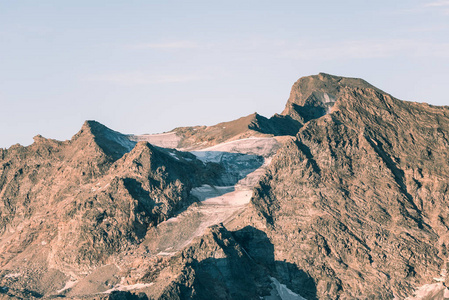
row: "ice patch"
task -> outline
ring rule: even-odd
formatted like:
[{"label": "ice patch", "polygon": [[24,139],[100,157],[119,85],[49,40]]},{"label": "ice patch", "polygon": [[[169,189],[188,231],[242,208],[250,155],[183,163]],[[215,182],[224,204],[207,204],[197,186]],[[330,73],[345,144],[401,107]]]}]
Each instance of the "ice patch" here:
[{"label": "ice patch", "polygon": [[218,185],[213,186],[206,184],[192,189],[190,193],[202,202],[191,206],[176,216],[161,223],[151,231],[151,235],[157,245],[163,245],[161,253],[159,248],[152,249],[157,255],[166,256],[172,255],[170,247],[175,251],[179,251],[189,244],[194,238],[202,235],[209,226],[221,223],[226,224],[238,214],[243,211],[253,196],[253,189],[265,172],[268,165],[281,144],[274,138],[248,138],[229,142],[190,152],[205,163],[213,162],[221,164],[225,169]]},{"label": "ice patch", "polygon": [[250,190],[242,190],[238,191],[234,191],[223,195],[224,196],[212,197],[207,199],[203,201],[203,204],[216,205],[224,205],[228,206],[233,207],[241,206],[246,204],[250,201],[253,194],[254,193]]},{"label": "ice patch", "polygon": [[168,148],[176,148],[178,145],[181,139],[175,132],[167,132],[169,133],[154,134],[136,135],[132,135],[128,136],[129,139],[136,142],[143,141],[149,142],[149,143],[159,147]]},{"label": "ice patch", "polygon": [[215,163],[221,164],[226,171],[221,174],[220,181],[220,185],[234,185],[240,180],[244,178],[249,174],[263,165],[264,159],[262,156],[246,154],[225,152],[219,151],[192,151],[191,153],[195,155],[198,159],[206,163],[210,162]]},{"label": "ice patch", "polygon": [[252,137],[249,138],[231,141],[223,143],[210,147],[194,151],[191,151],[196,155],[202,155],[198,152],[214,152],[221,153],[219,152],[236,153],[247,154],[268,157],[273,155],[278,150],[280,146],[278,142],[275,138],[264,138]]},{"label": "ice patch", "polygon": [[132,290],[141,289],[152,286],[155,283],[136,283],[138,284],[130,285],[125,285],[119,284],[108,290],[102,293],[106,294],[109,294],[115,291],[128,291]]},{"label": "ice patch", "polygon": [[445,299],[449,296],[449,292],[448,288],[446,288],[442,282],[438,282],[438,283],[431,284],[427,284],[422,286],[415,291],[413,296],[408,297],[404,300],[412,300],[433,299]]},{"label": "ice patch", "polygon": [[66,282],[65,286],[61,289],[55,292],[60,293],[61,293],[71,288],[76,285],[76,283],[79,281],[75,280],[70,280]]},{"label": "ice patch", "polygon": [[323,103],[331,103],[336,101],[335,97],[326,93],[323,94],[323,100],[322,98]]},{"label": "ice patch", "polygon": [[264,297],[265,300],[272,300],[276,299],[287,300],[306,300],[306,299],[287,288],[286,285],[280,283],[276,278],[272,277],[270,277],[272,284],[274,288],[272,291],[271,295],[269,296]]},{"label": "ice patch", "polygon": [[204,201],[207,199],[217,197],[233,191],[235,190],[235,186],[217,186],[203,185],[200,187],[194,188],[191,190],[191,194],[196,197],[200,201]]},{"label": "ice patch", "polygon": [[171,156],[177,160],[180,160],[175,153],[169,152],[170,156]]},{"label": "ice patch", "polygon": [[109,129],[103,131],[103,136],[109,140],[114,142],[120,145],[125,148],[127,152],[131,151],[134,147],[136,143],[135,142],[130,140],[127,136],[118,132]]},{"label": "ice patch", "polygon": [[166,252],[162,251],[158,253],[157,254],[157,255],[164,256],[171,256],[177,252]]},{"label": "ice patch", "polygon": [[16,278],[21,276],[23,274],[21,273],[10,273],[5,275],[4,274],[4,278]]}]

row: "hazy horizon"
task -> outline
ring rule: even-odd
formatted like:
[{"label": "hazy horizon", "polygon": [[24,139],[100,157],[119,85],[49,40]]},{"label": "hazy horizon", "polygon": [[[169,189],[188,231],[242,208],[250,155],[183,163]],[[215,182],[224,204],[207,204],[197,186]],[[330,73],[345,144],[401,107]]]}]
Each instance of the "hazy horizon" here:
[{"label": "hazy horizon", "polygon": [[35,135],[62,140],[70,139],[81,127],[85,120],[96,120],[116,131],[139,134],[164,132],[180,126],[209,125],[231,120],[256,112],[268,117],[283,110],[293,83],[301,77],[322,72],[340,76],[361,78],[399,99],[439,105],[449,105],[446,88],[449,76],[449,1],[384,1],[365,3],[358,1],[321,1],[311,2],[276,1],[229,1],[225,3],[168,1],[78,1],[69,3],[58,1],[18,1],[7,0],[0,3],[0,102],[2,110],[0,128],[0,148],[6,148],[17,143],[28,146]]}]

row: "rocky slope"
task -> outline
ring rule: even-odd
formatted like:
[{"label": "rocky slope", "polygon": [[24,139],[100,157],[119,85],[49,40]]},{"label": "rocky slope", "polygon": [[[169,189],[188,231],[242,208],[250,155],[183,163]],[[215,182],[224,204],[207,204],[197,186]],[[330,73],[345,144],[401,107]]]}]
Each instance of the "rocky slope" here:
[{"label": "rocky slope", "polygon": [[[411,295],[417,286],[444,281],[447,267],[449,178],[449,108],[409,102],[400,101],[360,80],[346,79],[321,74],[299,80],[295,85],[284,113],[297,118],[302,108],[294,110],[296,103],[305,104],[312,99],[316,101],[318,93],[327,93],[329,99],[335,99],[327,115],[310,121],[301,128],[294,141],[279,151],[256,191],[250,214],[261,218],[260,223],[252,223],[255,227],[265,231],[274,245],[276,260],[289,262],[305,272],[315,281],[317,298],[330,299],[372,298],[381,299],[404,298]],[[291,280],[285,282],[294,292],[304,293],[304,282]],[[251,218],[246,215],[238,221],[245,223]],[[315,107],[323,109],[323,100]]]},{"label": "rocky slope", "polygon": [[225,142],[252,137],[263,137],[278,136],[295,135],[298,131],[301,125],[300,123],[292,118],[288,115],[280,115],[276,114],[269,119],[256,113],[229,122],[225,122],[212,126],[206,126],[184,127],[176,128],[170,132],[162,134],[150,135],[131,135],[129,138],[134,141],[147,141],[154,144],[169,148],[178,148],[184,150],[194,150],[213,146]]},{"label": "rocky slope", "polygon": [[4,284],[9,287],[24,288],[41,295],[46,294],[70,279],[76,279],[99,266],[113,262],[116,254],[130,250],[144,238],[148,229],[155,226],[196,201],[190,194],[191,189],[202,184],[213,184],[219,177],[221,167],[214,163],[204,164],[191,154],[165,150],[141,141],[136,145],[123,135],[113,131],[96,122],[89,121],[85,123],[80,131],[70,141],[60,142],[37,137],[30,147],[15,146],[1,152],[0,211],[0,265]]},{"label": "rocky slope", "polygon": [[449,107],[436,107],[425,104],[401,101],[359,79],[339,77],[321,73],[300,79],[295,83],[283,112],[268,119],[257,114],[213,126],[178,128],[168,133],[155,135],[123,135],[90,120],[70,141],[62,142],[37,137],[30,147],[14,146],[0,153],[0,299],[24,299],[55,296],[78,299],[335,299],[442,299],[449,295],[447,273],[449,234]]}]

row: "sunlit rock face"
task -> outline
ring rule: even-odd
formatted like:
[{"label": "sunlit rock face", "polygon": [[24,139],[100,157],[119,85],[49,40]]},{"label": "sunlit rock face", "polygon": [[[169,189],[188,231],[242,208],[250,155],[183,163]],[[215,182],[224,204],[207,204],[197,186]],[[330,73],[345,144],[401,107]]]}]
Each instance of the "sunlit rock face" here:
[{"label": "sunlit rock face", "polygon": [[[390,299],[412,296],[416,287],[437,282],[433,279],[444,280],[439,273],[446,274],[448,236],[449,166],[449,108],[402,101],[366,84],[340,84],[348,80],[324,76],[324,82],[316,83],[319,77],[300,79],[299,86],[311,81],[322,91],[324,83],[332,83],[328,94],[338,92],[330,113],[305,123],[291,143],[280,150],[272,162],[265,177],[257,188],[252,203],[257,214],[264,217],[266,230],[273,244],[276,259],[290,262],[311,276],[316,283],[316,296],[323,299],[334,298]],[[305,98],[301,98],[301,91],[294,90],[292,99],[303,99],[303,110],[312,98],[312,104],[322,104],[314,92]],[[301,294],[301,282],[292,281],[288,287]]]},{"label": "sunlit rock face", "polygon": [[127,135],[114,131],[95,121],[87,121],[71,140],[62,142],[37,136],[30,147],[15,146],[0,150],[0,299],[29,299],[47,297],[65,297],[69,299],[266,299],[440,299],[449,293],[446,288],[449,235],[449,108],[401,101],[360,79],[339,77],[321,73],[299,79],[293,86],[284,111],[269,118],[254,114],[212,126],[181,127],[167,133],[152,135]]}]

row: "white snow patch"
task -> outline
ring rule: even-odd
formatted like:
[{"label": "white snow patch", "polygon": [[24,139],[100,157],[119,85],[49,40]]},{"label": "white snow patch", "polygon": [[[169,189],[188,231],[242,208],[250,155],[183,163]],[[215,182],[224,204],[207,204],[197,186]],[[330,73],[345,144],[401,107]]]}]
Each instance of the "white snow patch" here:
[{"label": "white snow patch", "polygon": [[134,147],[136,143],[127,138],[128,137],[120,133],[109,129],[110,130],[105,130],[104,135],[106,138],[119,144],[125,148],[128,152],[132,150]]},{"label": "white snow patch", "polygon": [[208,154],[203,154],[200,152],[207,152],[218,153],[222,152],[237,153],[258,155],[267,157],[273,155],[277,150],[280,146],[278,142],[275,138],[269,137],[268,138],[250,137],[251,138],[242,139],[223,143],[210,147],[193,151],[191,151],[192,153],[201,159],[200,157],[207,157]]},{"label": "white snow patch", "polygon": [[21,276],[23,274],[21,273],[10,273],[5,275],[4,274],[4,278],[16,278]]},{"label": "white snow patch", "polygon": [[171,256],[175,254],[177,252],[166,252],[162,251],[158,253],[157,254],[157,255],[164,256]]},{"label": "white snow patch", "polygon": [[276,278],[272,277],[270,277],[272,284],[274,288],[270,296],[265,297],[264,299],[269,300],[273,299],[292,300],[306,300],[306,299],[287,288],[286,285],[280,283]]},{"label": "white snow patch", "polygon": [[167,132],[169,133],[151,134],[139,135],[135,135],[129,136],[129,139],[133,141],[139,142],[140,141],[145,141],[156,146],[167,148],[176,148],[178,145],[181,139],[175,132]]},{"label": "white snow patch", "polygon": [[176,160],[180,160],[178,156],[177,158],[177,155],[175,153],[169,152],[170,156],[174,157]]},{"label": "white snow patch", "polygon": [[[253,189],[265,172],[273,156],[281,145],[275,138],[248,138],[229,142],[203,149],[190,152],[205,162],[212,161],[220,163],[225,167],[230,179],[226,186],[218,186],[204,185],[192,189],[190,193],[201,201],[199,205],[192,206],[178,215],[163,222],[158,225],[160,232],[169,234],[183,231],[182,235],[173,236],[174,241],[167,244],[173,246],[173,252],[184,248],[196,237],[203,235],[208,227],[221,223],[225,224],[243,210],[250,201],[253,195]],[[167,248],[156,255],[172,255],[177,252],[171,253]],[[192,228],[192,219],[196,223]]]},{"label": "white snow patch", "polygon": [[165,221],[167,223],[178,222],[179,220],[180,215],[178,215],[178,216],[170,218]]},{"label": "white snow patch", "polygon": [[449,292],[442,282],[438,282],[438,283],[431,284],[427,284],[422,286],[416,290],[413,296],[409,297],[408,297],[404,300],[417,300],[426,299],[436,295],[437,294],[441,292],[444,294],[445,299],[447,294],[449,296]]},{"label": "white snow patch", "polygon": [[[249,174],[234,185],[230,186],[215,186],[205,185],[192,189],[191,193],[201,201],[201,205],[191,207],[182,213],[175,217],[167,220],[158,225],[158,228],[164,228],[164,226],[185,226],[185,218],[190,218],[193,213],[196,219],[199,215],[201,220],[197,228],[189,228],[189,233],[182,237],[179,237],[175,250],[181,249],[189,244],[194,238],[203,234],[208,227],[217,224],[222,223],[226,224],[226,222],[245,207],[249,202],[253,194],[252,190],[260,177],[264,174],[267,163],[271,159],[266,159],[264,164]],[[161,252],[157,255],[171,255],[171,253],[165,252]]]},{"label": "white snow patch", "polygon": [[212,186],[205,184],[200,187],[194,188],[191,190],[191,194],[196,197],[201,201],[205,201],[207,199],[217,197],[233,191],[235,190],[234,186]]},{"label": "white snow patch", "polygon": [[203,204],[218,205],[237,206],[241,206],[247,204],[250,200],[253,194],[253,192],[249,190],[243,190],[239,191],[234,191],[221,196],[210,198],[203,201]]},{"label": "white snow patch", "polygon": [[336,101],[335,97],[326,93],[323,94],[323,99],[322,99],[324,103],[331,103]]},{"label": "white snow patch", "polygon": [[65,286],[61,289],[57,291],[57,293],[61,293],[73,287],[78,281],[79,280],[70,280],[66,282]]},{"label": "white snow patch", "polygon": [[314,93],[315,97],[322,102],[322,103],[326,109],[326,114],[330,113],[334,104],[336,101],[336,97],[330,94],[326,93]]},{"label": "white snow patch", "polygon": [[108,290],[102,293],[108,294],[114,291],[128,291],[138,289],[140,289],[152,286],[155,283],[136,283],[138,284],[130,285],[125,285],[119,284]]}]

